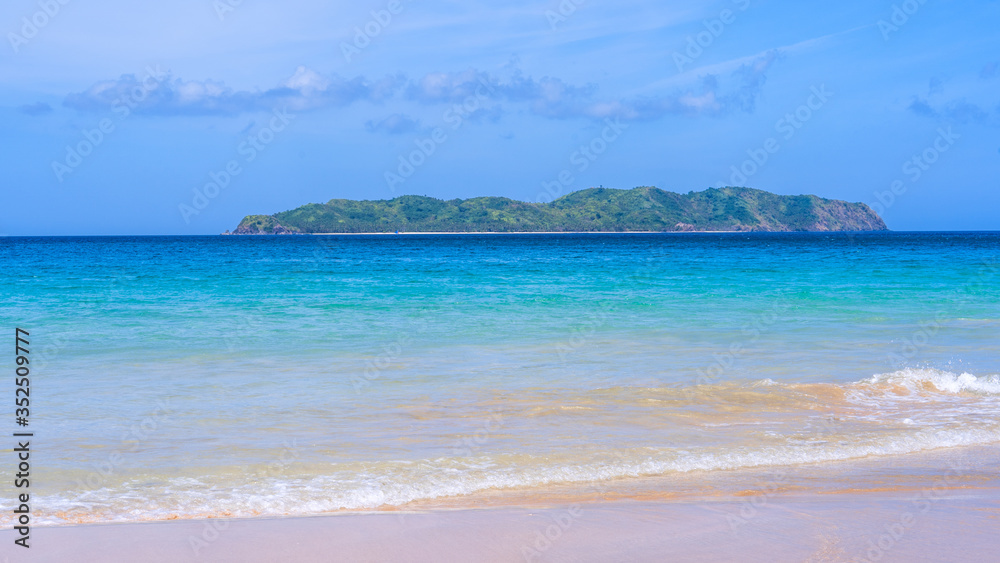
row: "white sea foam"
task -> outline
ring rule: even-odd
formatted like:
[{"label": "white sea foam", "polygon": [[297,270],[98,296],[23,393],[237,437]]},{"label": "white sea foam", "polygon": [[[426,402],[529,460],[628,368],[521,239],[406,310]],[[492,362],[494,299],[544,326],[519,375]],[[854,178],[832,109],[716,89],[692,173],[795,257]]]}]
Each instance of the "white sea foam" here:
[{"label": "white sea foam", "polygon": [[[260,478],[231,471],[173,478],[146,475],[82,493],[67,491],[38,499],[48,512],[38,516],[40,524],[79,521],[125,521],[218,515],[238,517],[316,514],[342,510],[368,510],[448,497],[461,497],[489,490],[511,490],[559,484],[597,483],[620,478],[668,475],[696,471],[734,470],[847,460],[871,456],[893,456],[950,447],[1000,443],[1000,381],[996,375],[978,376],[932,369],[910,368],[844,384],[792,384],[770,381],[742,386],[727,384],[715,386],[698,399],[740,408],[718,411],[721,420],[697,407],[698,417],[687,422],[704,433],[668,448],[666,442],[624,446],[608,440],[602,450],[595,437],[594,448],[557,448],[548,455],[521,453],[515,449],[485,454],[390,461],[332,463],[289,474]],[[654,410],[640,410],[635,415],[644,419],[657,410],[684,407],[677,389],[614,389],[599,390],[595,396],[614,404],[636,405],[636,398],[676,397],[670,401],[658,401]],[[826,426],[825,407],[836,407],[836,421]],[[590,395],[584,397],[594,409],[602,403]],[[556,421],[566,409],[548,409]],[[705,440],[704,436],[721,436],[725,439]]]},{"label": "white sea foam", "polygon": [[971,393],[986,395],[1000,395],[1000,375],[978,376],[967,373],[958,374],[951,372],[928,368],[907,368],[894,372],[876,375],[861,382],[876,385],[895,385],[904,387],[914,392],[927,391],[927,385],[931,385],[939,392],[952,394]]},{"label": "white sea foam", "polygon": [[[331,474],[297,478],[276,478],[244,483],[223,483],[211,478],[170,480],[161,490],[152,490],[139,481],[90,493],[87,500],[51,497],[39,499],[40,505],[60,511],[89,513],[99,521],[122,521],[226,514],[237,517],[317,514],[343,510],[369,510],[387,506],[399,506],[416,501],[465,496],[493,489],[507,490],[558,484],[579,484],[631,477],[658,476],[695,471],[732,470],[847,460],[865,457],[906,454],[947,447],[1000,443],[1000,424],[938,431],[925,430],[889,436],[879,432],[837,444],[786,445],[762,448],[738,447],[697,452],[665,448],[605,452],[601,461],[556,460],[522,455],[507,459],[490,458],[426,460],[422,463],[388,462],[362,469],[358,467],[335,469]],[[47,516],[39,519],[40,523],[63,523],[62,517]]]}]

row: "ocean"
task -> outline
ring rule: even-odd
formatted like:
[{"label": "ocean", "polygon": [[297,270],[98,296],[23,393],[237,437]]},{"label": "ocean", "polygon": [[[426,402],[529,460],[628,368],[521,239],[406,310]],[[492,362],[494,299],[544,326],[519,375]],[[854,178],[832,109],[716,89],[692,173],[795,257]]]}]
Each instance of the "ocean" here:
[{"label": "ocean", "polygon": [[[682,488],[687,477],[815,464],[827,471],[851,460],[883,460],[940,449],[1000,445],[1000,233],[756,233],[684,234],[582,234],[0,238],[0,325],[13,343],[16,327],[30,332],[33,522],[48,524],[324,514],[345,511],[397,510],[440,503],[475,506],[487,495],[496,503],[579,486],[613,488],[651,478]],[[0,498],[15,498],[10,463],[0,463]],[[3,360],[13,381],[14,345]],[[8,428],[17,433],[12,405],[8,403]]]}]

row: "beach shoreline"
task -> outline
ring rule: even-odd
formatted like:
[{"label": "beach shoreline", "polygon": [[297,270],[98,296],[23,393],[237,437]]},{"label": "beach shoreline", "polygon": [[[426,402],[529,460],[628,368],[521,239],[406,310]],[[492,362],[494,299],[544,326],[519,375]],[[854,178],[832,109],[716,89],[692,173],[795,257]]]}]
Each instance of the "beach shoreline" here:
[{"label": "beach shoreline", "polygon": [[[680,560],[687,561],[954,561],[953,549],[960,549],[964,560],[986,560],[992,551],[991,535],[1000,521],[1000,480],[992,470],[1000,458],[1000,446],[989,445],[839,462],[699,473],[673,477],[591,484],[590,492],[553,487],[523,493],[419,503],[383,510],[303,516],[228,519],[216,518],[145,522],[42,526],[31,529],[31,561],[439,561],[443,560],[538,561]],[[1,556],[21,556],[13,547],[14,530],[3,530]],[[964,538],[961,547],[948,542],[959,534]]]},{"label": "beach shoreline", "polygon": [[[837,497],[795,496],[693,503],[619,501],[532,508],[470,509],[444,511],[354,514],[309,517],[227,520],[214,519],[148,523],[87,525],[40,528],[32,533],[31,562],[141,561],[154,562],[209,561],[512,561],[751,561],[755,560],[833,562],[987,560],[994,553],[991,539],[1000,518],[1000,489],[993,487],[971,491],[949,491],[923,509],[912,502],[912,493],[900,491],[853,493]],[[22,555],[11,548],[13,531],[3,530],[3,554],[21,559]],[[960,546],[950,542],[962,536]]]},{"label": "beach shoreline", "polygon": [[[1000,451],[1000,368],[996,337],[996,235],[893,234],[867,237],[863,245],[844,235],[776,235],[493,237],[428,236],[413,244],[387,244],[378,236],[345,237],[335,244],[235,244],[214,238],[153,237],[14,241],[21,258],[9,266],[23,297],[15,302],[26,322],[43,400],[33,407],[30,512],[30,552],[13,544],[16,512],[0,513],[1,561],[40,560],[664,560],[664,552],[678,560],[852,560],[889,527],[909,538],[932,536],[943,545],[996,546],[978,533],[997,516]],[[919,542],[877,560],[956,560]],[[9,500],[21,493],[11,479],[0,487]],[[553,524],[553,538],[537,539]]]}]

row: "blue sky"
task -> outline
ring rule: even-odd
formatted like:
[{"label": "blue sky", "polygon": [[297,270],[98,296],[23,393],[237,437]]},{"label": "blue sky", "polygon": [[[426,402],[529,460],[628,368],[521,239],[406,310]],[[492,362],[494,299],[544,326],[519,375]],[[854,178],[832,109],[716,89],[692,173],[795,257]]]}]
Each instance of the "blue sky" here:
[{"label": "blue sky", "polygon": [[333,198],[382,199],[413,193],[448,199],[495,195],[536,202],[591,186],[630,188],[646,184],[681,192],[725,185],[745,185],[784,194],[805,193],[872,204],[894,230],[999,230],[1000,204],[1000,2],[927,0],[809,3],[744,0],[693,2],[558,0],[500,2],[184,0],[150,4],[119,0],[8,0],[0,11],[0,111],[2,127],[0,234],[214,234],[234,227],[245,214],[272,213]]}]

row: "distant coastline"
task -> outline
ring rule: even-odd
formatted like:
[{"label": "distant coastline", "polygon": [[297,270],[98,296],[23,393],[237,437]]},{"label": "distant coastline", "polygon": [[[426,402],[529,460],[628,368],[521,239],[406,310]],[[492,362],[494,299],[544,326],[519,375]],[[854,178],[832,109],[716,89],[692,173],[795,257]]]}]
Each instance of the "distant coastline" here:
[{"label": "distant coastline", "polygon": [[[318,233],[282,233],[287,235],[332,236],[394,235],[511,235],[572,234],[703,234],[746,233],[750,231],[717,231],[422,231],[378,232],[344,232]],[[270,233],[254,233],[251,235],[280,236]],[[240,233],[226,231],[221,235],[240,235]],[[792,231],[778,231],[782,232],[794,232]]]},{"label": "distant coastline", "polygon": [[568,234],[681,234],[744,233],[748,231],[499,231],[440,231],[436,232],[430,231],[409,231],[407,232],[377,232],[355,233],[303,233],[315,236],[365,235],[480,235],[484,234],[507,235]]},{"label": "distant coastline", "polygon": [[395,236],[424,235],[583,235],[661,234],[678,235],[725,234],[773,234],[784,233],[788,234],[856,233],[891,232],[887,230],[883,231],[761,231],[706,230],[704,231],[418,231],[396,232],[355,232],[311,233],[241,233],[226,231],[220,236],[366,236]]},{"label": "distant coastline", "polygon": [[242,235],[349,234],[432,234],[543,233],[791,232],[888,231],[884,221],[867,205],[823,198],[813,195],[785,196],[745,187],[716,188],[682,194],[647,186],[628,190],[592,188],[571,193],[547,203],[530,203],[499,197],[441,200],[424,196],[401,196],[390,200],[362,201],[335,199],[324,204],[314,203],[271,215],[250,215],[244,218],[233,232],[222,233]]}]

